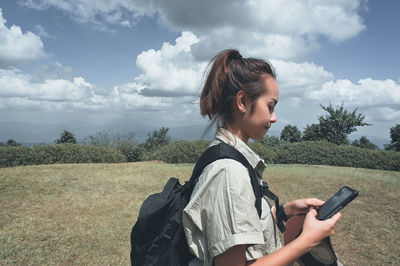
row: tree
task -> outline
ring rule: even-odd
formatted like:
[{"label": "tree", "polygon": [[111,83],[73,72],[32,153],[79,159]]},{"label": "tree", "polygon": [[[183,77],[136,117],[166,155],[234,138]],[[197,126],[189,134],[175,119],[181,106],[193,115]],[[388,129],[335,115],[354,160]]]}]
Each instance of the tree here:
[{"label": "tree", "polygon": [[293,142],[297,142],[301,141],[301,131],[295,126],[288,124],[283,129],[280,136],[280,140],[283,141]]},{"label": "tree", "polygon": [[396,124],[396,126],[392,127],[390,130],[391,143],[386,145],[383,146],[385,146],[385,150],[391,150],[400,151],[400,124]]},{"label": "tree", "polygon": [[278,137],[274,136],[265,136],[264,140],[260,141],[262,143],[267,146],[272,147],[280,145],[280,141]]},{"label": "tree", "polygon": [[310,126],[311,127],[306,128],[307,132],[304,132],[304,137],[305,136],[307,140],[326,140],[329,142],[334,143],[338,145],[343,144],[348,144],[349,142],[347,136],[351,133],[357,130],[356,127],[361,126],[365,126],[372,125],[364,122],[365,117],[360,114],[357,114],[357,108],[350,112],[343,108],[343,104],[335,108],[330,104],[327,106],[320,105],[322,109],[329,113],[327,115],[319,117],[319,124],[315,124]]},{"label": "tree", "polygon": [[126,134],[122,134],[117,132],[113,132],[108,130],[103,130],[103,131],[95,133],[95,134],[84,138],[83,143],[96,146],[111,147],[115,148],[117,146],[122,142],[126,142],[128,141],[136,143],[133,132]]},{"label": "tree", "polygon": [[21,144],[17,143],[15,140],[11,139],[9,139],[6,143],[7,146],[21,146]]},{"label": "tree", "polygon": [[163,127],[158,130],[154,130],[152,133],[148,133],[148,137],[142,145],[145,150],[149,151],[154,150],[162,146],[164,146],[170,143],[171,139],[167,134],[169,130],[169,128]]},{"label": "tree", "polygon": [[307,125],[304,131],[303,130],[303,135],[302,140],[305,141],[318,141],[323,140],[320,127],[318,124],[310,124],[312,125]]},{"label": "tree", "polygon": [[377,146],[371,142],[364,136],[363,136],[358,140],[354,140],[351,145],[354,146],[362,148],[371,149],[378,149],[378,146]]},{"label": "tree", "polygon": [[60,134],[60,138],[59,138],[54,141],[58,144],[76,144],[77,142],[75,136],[72,132],[65,130]]},{"label": "tree", "polygon": [[321,105],[321,108],[329,113],[329,115],[321,116],[319,118],[319,123],[322,137],[330,142],[340,145],[341,144],[347,144],[348,142],[347,135],[357,130],[356,127],[359,126],[367,126],[372,125],[362,121],[366,118],[360,114],[357,114],[357,107],[351,113],[344,109],[343,104],[334,109],[330,103],[327,107]]}]

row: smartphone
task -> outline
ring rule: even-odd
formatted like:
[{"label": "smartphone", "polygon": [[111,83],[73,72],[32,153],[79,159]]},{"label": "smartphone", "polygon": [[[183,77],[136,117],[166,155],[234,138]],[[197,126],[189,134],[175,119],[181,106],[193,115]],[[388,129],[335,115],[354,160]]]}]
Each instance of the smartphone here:
[{"label": "smartphone", "polygon": [[355,190],[347,186],[345,186],[342,188],[334,195],[319,208],[318,215],[318,219],[321,220],[325,220],[331,218],[331,217],[342,209],[349,203],[358,196],[358,192]]}]

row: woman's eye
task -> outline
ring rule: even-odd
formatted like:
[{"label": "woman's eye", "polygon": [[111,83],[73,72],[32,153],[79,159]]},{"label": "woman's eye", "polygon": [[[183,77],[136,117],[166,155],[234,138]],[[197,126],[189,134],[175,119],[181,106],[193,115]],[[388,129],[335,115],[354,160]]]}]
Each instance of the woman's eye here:
[{"label": "woman's eye", "polygon": [[270,106],[269,104],[268,108],[271,113],[274,111],[274,106]]}]

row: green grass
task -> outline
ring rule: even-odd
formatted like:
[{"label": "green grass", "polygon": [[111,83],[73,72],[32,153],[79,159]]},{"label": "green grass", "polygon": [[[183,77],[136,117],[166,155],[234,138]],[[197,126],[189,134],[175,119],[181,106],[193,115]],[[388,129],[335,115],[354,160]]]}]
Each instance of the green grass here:
[{"label": "green grass", "polygon": [[[160,191],[170,176],[177,176],[183,181],[190,176],[193,165],[171,165],[153,162],[117,164],[78,164],[30,166],[7,168],[0,168],[0,265],[18,264],[23,265],[129,265],[129,235],[142,202],[149,194]],[[269,182],[272,191],[278,193],[283,201],[304,197],[317,197],[325,200],[344,185],[356,188],[361,195],[342,211],[343,217],[335,229],[336,233],[332,238],[335,249],[345,265],[400,265],[400,233],[400,192],[400,172],[339,167],[292,165],[273,165],[266,170],[264,178]]]}]

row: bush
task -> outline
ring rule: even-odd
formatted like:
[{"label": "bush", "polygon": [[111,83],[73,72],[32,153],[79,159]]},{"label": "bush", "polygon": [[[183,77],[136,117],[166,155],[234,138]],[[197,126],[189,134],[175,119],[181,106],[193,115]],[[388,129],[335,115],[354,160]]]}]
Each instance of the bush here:
[{"label": "bush", "polygon": [[144,154],[143,159],[147,161],[150,160],[155,160],[164,161],[168,163],[195,163],[200,157],[203,152],[207,149],[210,144],[210,141],[200,140],[195,141],[176,141],[169,144],[154,152],[150,152]]},{"label": "bush", "polygon": [[34,157],[33,153],[32,148],[28,147],[16,146],[4,146],[0,147],[0,166],[3,167],[13,166],[24,165],[33,164],[31,163]]},{"label": "bush", "polygon": [[145,150],[150,152],[155,151],[160,148],[164,146],[169,144],[171,141],[171,137],[167,135],[169,130],[169,128],[163,127],[158,130],[154,130],[152,133],[148,133],[148,137],[147,138],[141,145]]},{"label": "bush", "polygon": [[142,147],[131,140],[120,140],[115,144],[115,148],[119,151],[126,157],[126,161],[128,162],[132,162],[141,161],[144,151]]},{"label": "bush", "polygon": [[298,143],[286,143],[273,148],[273,150],[276,154],[275,163],[286,164],[307,164],[326,165],[341,166],[356,167],[389,170],[400,170],[400,155],[395,152],[366,149],[344,145],[336,145],[331,143],[320,141],[306,141]]},{"label": "bush", "polygon": [[[210,141],[199,140],[201,141],[176,141],[164,147],[157,151],[152,153],[148,153],[144,156],[143,160],[157,160],[164,161],[168,163],[196,163],[199,158],[203,152],[207,149],[210,144]],[[259,142],[253,142],[248,145],[255,152],[263,159],[267,162],[270,163],[274,161],[277,155],[271,150],[271,148]]]},{"label": "bush", "polygon": [[259,155],[261,159],[262,159],[267,163],[272,163],[274,162],[276,158],[276,154],[272,149],[272,148],[260,142],[252,142],[248,144],[250,145],[249,146],[255,153]]},{"label": "bush", "polygon": [[125,162],[126,160],[125,156],[120,152],[112,148],[98,147],[88,145],[70,144],[52,144],[48,145],[44,145],[32,147],[0,147],[0,166],[3,167],[23,165],[56,164],[54,163],[110,163]]}]

